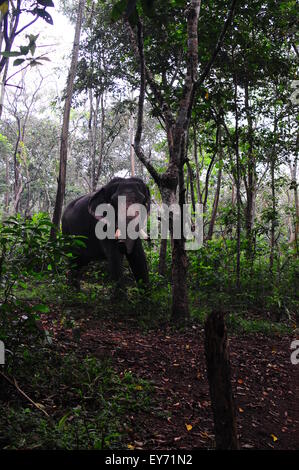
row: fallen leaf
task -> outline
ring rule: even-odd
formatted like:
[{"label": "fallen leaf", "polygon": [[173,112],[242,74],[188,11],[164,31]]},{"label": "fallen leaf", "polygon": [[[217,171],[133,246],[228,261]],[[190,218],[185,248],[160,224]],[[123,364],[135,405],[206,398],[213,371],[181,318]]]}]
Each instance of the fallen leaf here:
[{"label": "fallen leaf", "polygon": [[143,447],[144,443],[140,441],[136,441],[134,442],[136,446]]},{"label": "fallen leaf", "polygon": [[188,423],[185,424],[187,431],[191,431],[193,427],[191,424],[186,424]]},{"label": "fallen leaf", "polygon": [[143,387],[141,385],[137,385],[136,384],[135,389],[141,391],[139,390],[143,390]]},{"label": "fallen leaf", "polygon": [[239,408],[239,412],[242,413],[245,411],[240,407]]},{"label": "fallen leaf", "polygon": [[243,384],[243,380],[239,378],[237,381],[239,384]]},{"label": "fallen leaf", "polygon": [[271,436],[274,442],[276,442],[278,439],[278,437],[273,434],[271,434]]},{"label": "fallen leaf", "polygon": [[133,445],[129,444],[127,446],[129,450],[134,450],[135,448]]},{"label": "fallen leaf", "polygon": [[206,432],[200,432],[200,436],[205,439],[209,439],[210,437],[210,435]]}]

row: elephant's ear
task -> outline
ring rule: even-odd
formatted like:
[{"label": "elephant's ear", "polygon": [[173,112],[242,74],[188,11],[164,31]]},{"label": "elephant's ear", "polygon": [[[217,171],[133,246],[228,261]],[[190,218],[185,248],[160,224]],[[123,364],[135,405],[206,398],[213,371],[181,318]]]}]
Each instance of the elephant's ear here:
[{"label": "elephant's ear", "polygon": [[101,189],[91,195],[90,198],[88,205],[88,211],[92,216],[96,218],[95,213],[96,209],[98,205],[106,203],[106,192],[105,187],[102,187]]}]

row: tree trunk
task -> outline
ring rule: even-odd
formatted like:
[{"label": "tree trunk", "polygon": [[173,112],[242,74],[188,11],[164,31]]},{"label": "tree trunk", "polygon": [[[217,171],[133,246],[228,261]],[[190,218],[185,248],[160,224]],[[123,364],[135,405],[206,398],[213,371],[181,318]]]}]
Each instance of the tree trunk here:
[{"label": "tree trunk", "polygon": [[270,247],[270,252],[269,267],[272,279],[272,283],[274,281],[273,276],[273,269],[275,250],[275,240],[276,214],[276,200],[275,177],[276,150],[277,124],[278,126],[277,113],[276,106],[274,104],[274,125],[273,136],[274,142],[272,150],[270,157],[270,163],[271,185],[271,199],[272,205],[271,224]]},{"label": "tree trunk", "polygon": [[15,145],[13,161],[14,163],[14,212],[17,214],[19,211],[19,203],[21,191],[21,186],[22,186],[21,182],[20,167],[20,159],[19,155],[20,153],[19,146],[21,138],[21,125],[19,117],[17,117],[17,123],[18,129],[17,140]]},{"label": "tree trunk", "polygon": [[271,224],[270,247],[270,254],[269,267],[272,278],[273,278],[273,268],[274,260],[275,242],[276,208],[275,182],[275,159],[274,155],[271,155],[270,167],[271,179],[271,191],[272,207]]},{"label": "tree trunk", "polygon": [[223,157],[222,146],[222,142],[221,125],[219,124],[218,132],[217,137],[218,137],[217,146],[219,157],[219,168],[217,178],[216,192],[215,193],[212,211],[211,218],[208,231],[207,240],[211,240],[213,235],[214,227],[216,219],[218,207],[220,193],[222,174],[222,165]]},{"label": "tree trunk", "polygon": [[131,113],[129,120],[129,132],[130,152],[130,159],[131,177],[134,177],[135,175],[135,162],[134,143],[134,117]]},{"label": "tree trunk", "polygon": [[212,213],[208,231],[207,240],[211,240],[213,235],[214,227],[216,219],[218,207],[220,192],[222,176],[222,167],[220,166],[218,171],[216,191],[214,199]]},{"label": "tree trunk", "polygon": [[166,264],[167,246],[167,239],[163,238],[162,238],[160,242],[160,247],[159,260],[158,271],[159,275],[164,276],[165,276],[166,272]]},{"label": "tree trunk", "polygon": [[196,172],[196,182],[197,198],[198,202],[202,203],[202,197],[200,189],[200,173],[198,159],[198,150],[196,134],[196,129],[194,126],[194,138],[193,145],[194,157]]},{"label": "tree trunk", "polygon": [[[179,203],[181,208],[185,199],[184,180],[184,166],[186,157],[187,139],[192,111],[196,92],[202,84],[209,73],[223,43],[224,38],[233,16],[236,0],[233,0],[228,16],[211,57],[199,78],[197,73],[198,67],[198,24],[201,4],[201,0],[190,0],[185,11],[187,27],[187,33],[186,70],[184,74],[184,81],[176,114],[174,115],[170,105],[164,98],[164,94],[160,86],[156,81],[152,72],[145,63],[143,31],[143,25],[136,13],[137,37],[132,26],[127,19],[127,25],[135,53],[139,60],[140,66],[140,89],[134,148],[139,160],[144,164],[157,184],[161,192],[163,202],[169,206],[177,201],[176,194],[177,187],[179,184]],[[158,173],[145,155],[141,147],[141,139],[143,128],[143,113],[146,83],[150,88],[157,106],[160,111],[160,116],[164,122],[167,136],[169,155],[169,162],[166,171],[162,174]],[[184,236],[176,240],[173,235],[173,228],[170,219],[170,228],[172,251],[172,319],[177,322],[182,322],[189,316],[187,278],[187,257]]]},{"label": "tree trunk", "polygon": [[76,23],[71,63],[67,80],[66,94],[61,135],[60,150],[60,161],[58,183],[53,217],[52,221],[54,226],[51,231],[51,237],[55,238],[55,233],[59,228],[64,200],[65,192],[66,178],[67,156],[68,144],[69,124],[72,98],[73,94],[74,81],[78,62],[79,44],[83,15],[85,4],[85,0],[79,0]]},{"label": "tree trunk", "polygon": [[246,233],[248,246],[247,251],[247,257],[252,260],[253,241],[252,232],[254,220],[255,204],[256,181],[255,172],[256,172],[255,165],[255,161],[253,149],[253,126],[251,112],[249,102],[249,87],[247,81],[244,88],[245,90],[245,111],[247,120],[248,130],[248,142],[247,167],[247,183],[245,180],[246,186],[247,199],[246,214]]},{"label": "tree trunk", "polygon": [[291,167],[291,186],[294,192],[295,215],[295,228],[294,233],[296,249],[296,250],[298,254],[299,243],[298,245],[299,231],[299,200],[298,191],[297,174],[298,158],[299,136],[299,135],[297,135],[296,144],[296,155],[295,155],[293,164]]},{"label": "tree trunk", "polygon": [[6,153],[5,160],[5,184],[6,188],[5,190],[4,207],[4,211],[7,216],[9,213],[9,199],[10,191],[9,172],[9,159],[7,154]]},{"label": "tree trunk", "polygon": [[9,58],[7,58],[7,62],[6,62],[5,66],[1,80],[0,100],[0,121],[2,116],[3,111],[5,95],[5,83],[7,76],[9,64]]},{"label": "tree trunk", "polygon": [[94,186],[94,191],[95,191],[98,185],[99,180],[101,173],[103,160],[104,158],[104,144],[105,146],[104,137],[104,129],[106,116],[105,111],[105,107],[104,94],[102,94],[99,100],[97,97],[97,110],[100,105],[101,111],[100,128],[99,139],[100,137],[99,146],[99,159],[97,164],[97,168],[95,177]]},{"label": "tree trunk", "polygon": [[211,401],[214,419],[214,425],[216,445],[216,449],[221,450],[235,450],[239,448],[237,433],[236,417],[234,400],[231,382],[231,371],[227,335],[223,313],[213,312],[208,318],[205,324],[205,354]]},{"label": "tree trunk", "polygon": [[89,149],[90,157],[90,164],[89,169],[90,176],[89,181],[89,186],[91,191],[95,191],[96,167],[96,150],[97,128],[98,101],[97,97],[96,102],[95,108],[93,102],[93,94],[90,88],[88,92],[89,96],[89,108],[88,131]]},{"label": "tree trunk", "polygon": [[190,191],[192,207],[193,212],[195,212],[195,204],[196,204],[194,188],[194,179],[192,169],[188,160],[187,161],[187,165],[189,178],[190,186]]},{"label": "tree trunk", "polygon": [[[236,177],[237,209],[237,219],[236,236],[237,240],[236,255],[236,287],[238,292],[240,289],[240,267],[241,229],[241,195],[240,191],[241,179],[240,163],[239,148],[239,124],[238,101],[238,90],[237,75],[234,69],[234,91],[235,125],[235,144],[236,166]],[[234,51],[232,52],[233,65],[234,67]]]}]

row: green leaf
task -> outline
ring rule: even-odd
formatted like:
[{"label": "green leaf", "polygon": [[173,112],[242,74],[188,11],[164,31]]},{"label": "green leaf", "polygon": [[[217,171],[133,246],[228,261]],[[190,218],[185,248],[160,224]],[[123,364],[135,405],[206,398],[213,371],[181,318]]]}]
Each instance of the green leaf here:
[{"label": "green leaf", "polygon": [[61,430],[63,429],[66,421],[70,414],[70,412],[66,413],[59,421],[58,425],[58,429]]},{"label": "green leaf", "polygon": [[111,13],[111,20],[114,22],[118,21],[120,19],[124,12],[127,6],[127,0],[119,0],[113,7]]},{"label": "green leaf", "polygon": [[4,57],[15,57],[23,55],[21,52],[17,51],[3,51],[5,52],[0,52],[0,56],[1,55]]},{"label": "green leaf", "polygon": [[50,310],[48,306],[44,304],[37,304],[39,305],[35,305],[32,309],[33,311],[38,312],[44,313],[48,313]]},{"label": "green leaf", "polygon": [[22,55],[27,55],[30,49],[29,46],[20,46],[20,51]]},{"label": "green leaf", "polygon": [[[50,61],[52,60],[47,57],[37,57],[36,59],[40,61],[45,61],[52,62]],[[51,225],[51,223],[48,223],[48,225]]]},{"label": "green leaf", "polygon": [[14,60],[13,65],[13,66],[17,66],[22,64],[25,60],[26,59],[20,59],[22,58]]},{"label": "green leaf", "polygon": [[77,239],[75,239],[74,242],[75,245],[86,248],[86,243],[84,241]]},{"label": "green leaf", "polygon": [[38,65],[42,65],[42,63],[37,61],[37,60],[34,59],[30,61],[30,66],[33,67]]},{"label": "green leaf", "polygon": [[154,11],[154,0],[141,0],[141,3],[142,9],[145,15],[150,17],[153,15]]},{"label": "green leaf", "polygon": [[51,16],[46,10],[38,8],[36,8],[35,11],[36,14],[43,19],[49,24],[53,25],[53,20]]},{"label": "green leaf", "polygon": [[37,0],[37,3],[45,7],[54,7],[54,4],[52,0]]},{"label": "green leaf", "polygon": [[1,12],[3,16],[8,12],[8,1],[3,1],[5,2],[1,2],[0,8],[0,12]]}]

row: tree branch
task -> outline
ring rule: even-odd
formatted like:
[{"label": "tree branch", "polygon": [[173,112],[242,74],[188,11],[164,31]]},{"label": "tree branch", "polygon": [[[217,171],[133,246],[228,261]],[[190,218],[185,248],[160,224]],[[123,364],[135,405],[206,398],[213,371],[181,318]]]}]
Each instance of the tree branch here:
[{"label": "tree branch", "polygon": [[140,90],[138,102],[138,106],[137,121],[135,137],[133,146],[136,154],[138,158],[144,165],[147,169],[159,187],[161,178],[153,166],[150,162],[145,156],[143,151],[141,147],[141,140],[143,128],[143,116],[144,104],[146,85],[146,77],[144,53],[143,42],[143,30],[141,21],[138,18],[137,29],[137,44],[140,66]]},{"label": "tree branch", "polygon": [[[165,122],[167,130],[171,128],[174,122],[174,120],[170,109],[167,103],[164,99],[163,95],[151,72],[148,68],[145,63],[143,45],[143,38],[142,40],[143,62],[145,76],[148,84],[160,107],[160,112],[161,116]],[[132,27],[128,20],[126,20],[126,24],[131,38],[131,43],[136,57],[139,62],[140,60],[140,56],[139,39],[136,40],[136,36]],[[142,24],[140,19],[138,16],[138,24],[142,29]],[[139,34],[137,31],[137,35]]]},{"label": "tree branch", "polygon": [[209,61],[206,65],[196,84],[196,88],[200,87],[203,83],[204,81],[207,77],[210,71],[223,44],[224,39],[227,31],[232,21],[234,14],[236,5],[238,0],[232,0],[232,3],[225,23],[222,31],[218,39],[217,44],[213,53]]}]

